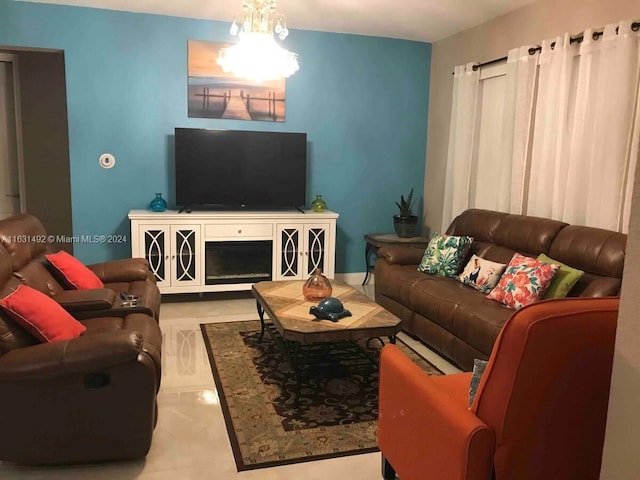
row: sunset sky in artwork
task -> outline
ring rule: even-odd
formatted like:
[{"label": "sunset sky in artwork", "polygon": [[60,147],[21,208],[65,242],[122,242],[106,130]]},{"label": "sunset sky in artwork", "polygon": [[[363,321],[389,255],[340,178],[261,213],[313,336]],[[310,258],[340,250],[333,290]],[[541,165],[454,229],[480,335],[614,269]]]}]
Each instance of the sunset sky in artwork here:
[{"label": "sunset sky in artwork", "polygon": [[231,46],[231,44],[198,40],[188,40],[188,75],[187,73],[188,87],[187,97],[188,107],[188,116],[194,118],[221,118],[243,120],[276,121],[284,121],[286,109],[286,90],[285,77],[263,82],[235,76],[232,72],[226,73],[217,63],[220,49]]},{"label": "sunset sky in artwork", "polygon": [[233,75],[225,73],[222,69],[216,62],[219,49],[223,47],[229,46],[229,44],[204,41],[189,40],[188,45],[188,76],[195,76],[220,77],[228,77]]},{"label": "sunset sky in artwork", "polygon": [[[229,78],[237,78],[231,73],[225,73],[223,69],[217,64],[218,53],[221,48],[231,46],[231,44],[215,42],[194,40],[188,40],[188,77],[206,77]],[[261,85],[265,87],[284,91],[285,85],[285,80],[283,78],[274,80],[262,82]],[[247,83],[254,84],[254,82],[247,80]]]}]

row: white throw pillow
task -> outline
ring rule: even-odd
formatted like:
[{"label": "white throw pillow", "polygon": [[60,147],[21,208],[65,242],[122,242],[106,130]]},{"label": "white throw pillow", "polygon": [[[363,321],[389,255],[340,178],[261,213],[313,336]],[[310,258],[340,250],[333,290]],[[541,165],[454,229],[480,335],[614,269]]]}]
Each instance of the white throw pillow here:
[{"label": "white throw pillow", "polygon": [[488,293],[495,287],[506,267],[506,264],[497,263],[482,258],[474,254],[465,267],[463,271],[457,278],[461,282],[474,288],[483,293]]}]

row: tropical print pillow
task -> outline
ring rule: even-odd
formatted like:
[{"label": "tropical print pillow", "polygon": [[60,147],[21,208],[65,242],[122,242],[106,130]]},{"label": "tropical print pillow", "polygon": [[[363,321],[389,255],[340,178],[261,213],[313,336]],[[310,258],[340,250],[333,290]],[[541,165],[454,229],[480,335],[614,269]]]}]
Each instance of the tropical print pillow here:
[{"label": "tropical print pillow", "polygon": [[426,249],[421,262],[417,268],[420,272],[432,275],[437,275],[447,277],[452,277],[456,275],[468,249],[474,237],[442,235],[434,233]]},{"label": "tropical print pillow", "polygon": [[507,265],[500,263],[490,261],[477,256],[473,255],[465,267],[462,273],[456,278],[463,283],[472,287],[485,294],[490,292],[498,282]]},{"label": "tropical print pillow", "polygon": [[500,302],[514,309],[519,309],[526,305],[533,303],[541,299],[560,267],[556,264],[545,263],[532,258],[515,253],[496,287],[486,297]]}]

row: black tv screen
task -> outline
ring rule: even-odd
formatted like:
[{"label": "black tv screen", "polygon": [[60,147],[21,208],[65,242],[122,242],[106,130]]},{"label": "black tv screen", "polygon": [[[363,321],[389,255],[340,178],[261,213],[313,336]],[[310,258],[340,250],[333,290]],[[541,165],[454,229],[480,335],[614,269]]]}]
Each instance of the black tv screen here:
[{"label": "black tv screen", "polygon": [[307,145],[305,133],[291,133],[175,128],[175,158],[176,204],[184,209],[232,208],[281,209],[302,207],[306,201],[306,159]]}]

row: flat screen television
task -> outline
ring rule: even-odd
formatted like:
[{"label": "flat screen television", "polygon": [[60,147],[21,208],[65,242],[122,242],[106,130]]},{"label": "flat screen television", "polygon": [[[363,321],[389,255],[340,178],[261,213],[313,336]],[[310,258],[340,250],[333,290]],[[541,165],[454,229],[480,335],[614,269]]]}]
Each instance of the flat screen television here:
[{"label": "flat screen television", "polygon": [[304,206],[306,199],[306,166],[307,148],[306,133],[293,133],[175,128],[175,157],[176,203],[179,208],[188,210],[195,209],[292,209]]}]

